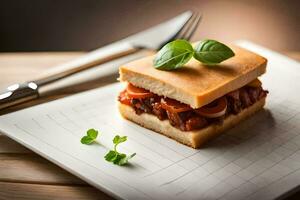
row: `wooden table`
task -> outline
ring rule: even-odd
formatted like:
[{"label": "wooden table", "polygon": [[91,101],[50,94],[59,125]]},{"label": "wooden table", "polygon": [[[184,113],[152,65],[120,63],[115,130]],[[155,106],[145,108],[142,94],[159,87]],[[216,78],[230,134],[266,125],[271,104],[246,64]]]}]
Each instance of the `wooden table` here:
[{"label": "wooden table", "polygon": [[[17,143],[0,133],[0,199],[61,199],[70,199],[74,200],[79,199],[112,199],[112,198],[91,186],[83,181],[57,166]],[[14,83],[29,80],[41,73],[45,72],[50,67],[75,58],[83,54],[82,52],[73,52],[71,53],[66,52],[62,53],[0,53],[0,89]],[[88,87],[82,86],[80,87],[69,88],[64,91],[60,91],[58,95],[45,98],[34,102],[34,104],[63,96],[86,89]],[[95,83],[91,87],[97,87],[100,83]]]},{"label": "wooden table", "polygon": [[[57,166],[22,146],[0,133],[0,199],[70,199],[74,200],[79,199],[113,199]],[[0,53],[0,89],[10,84],[31,79],[41,73],[46,71],[50,67],[55,65],[75,58],[83,54],[82,52],[66,52],[60,53],[55,52],[51,53]],[[86,89],[86,86],[82,85],[79,87],[75,87],[63,90],[58,95],[45,98],[41,100],[25,105],[26,106],[46,101],[57,98]],[[300,60],[300,52],[288,52],[287,55],[296,59]],[[104,82],[97,82],[99,83],[89,84],[89,87],[96,87]],[[291,199],[296,199],[294,195]]]}]

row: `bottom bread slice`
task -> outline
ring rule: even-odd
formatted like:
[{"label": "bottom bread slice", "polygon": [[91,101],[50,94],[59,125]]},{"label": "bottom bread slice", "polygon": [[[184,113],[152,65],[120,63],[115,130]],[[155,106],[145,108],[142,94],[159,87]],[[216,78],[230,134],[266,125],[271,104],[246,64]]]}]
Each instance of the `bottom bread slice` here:
[{"label": "bottom bread slice", "polygon": [[119,110],[122,116],[127,119],[136,123],[146,128],[150,129],[174,139],[179,142],[194,148],[199,148],[207,141],[215,137],[226,130],[231,128],[240,122],[253,114],[263,108],[265,101],[265,97],[251,106],[247,108],[242,110],[241,112],[236,115],[230,115],[225,118],[222,124],[218,123],[214,123],[204,128],[198,130],[190,131],[182,131],[170,125],[169,120],[165,120],[161,121],[154,115],[143,113],[141,115],[137,115],[132,107],[124,104],[119,103]]}]

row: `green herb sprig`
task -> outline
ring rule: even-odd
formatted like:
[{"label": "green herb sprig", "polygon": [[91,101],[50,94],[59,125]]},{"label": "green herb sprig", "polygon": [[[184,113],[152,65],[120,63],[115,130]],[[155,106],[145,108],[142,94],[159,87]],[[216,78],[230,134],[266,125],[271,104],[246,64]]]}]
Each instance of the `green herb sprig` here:
[{"label": "green herb sprig", "polygon": [[121,143],[125,142],[127,140],[127,136],[122,136],[116,135],[113,140],[114,145],[114,149],[109,151],[105,156],[105,159],[108,161],[113,163],[114,164],[122,166],[123,165],[127,164],[129,159],[130,159],[136,155],[136,153],[134,153],[128,156],[126,154],[118,152],[117,150],[117,146]]},{"label": "green herb sprig", "polygon": [[[114,164],[121,166],[128,164],[129,159],[130,159],[136,155],[136,153],[134,153],[128,156],[126,154],[118,152],[117,150],[117,146],[121,143],[125,142],[127,140],[127,136],[122,136],[116,135],[113,139],[114,149],[109,151],[104,157],[105,159],[106,160],[113,163]],[[86,134],[86,135],[81,138],[81,143],[84,144],[89,144],[94,143],[98,135],[98,131],[94,129],[89,129]]]},{"label": "green herb sprig", "polygon": [[181,67],[189,61],[193,57],[204,64],[209,65],[215,65],[235,55],[233,51],[226,45],[215,40],[206,39],[202,41],[193,49],[192,45],[188,41],[184,40],[176,40],[171,42],[167,44],[159,51],[154,59],[153,63],[155,68],[161,70],[173,70]]},{"label": "green herb sprig", "polygon": [[94,129],[89,129],[86,133],[86,135],[81,138],[81,143],[84,144],[90,144],[94,142],[98,135],[98,131]]}]

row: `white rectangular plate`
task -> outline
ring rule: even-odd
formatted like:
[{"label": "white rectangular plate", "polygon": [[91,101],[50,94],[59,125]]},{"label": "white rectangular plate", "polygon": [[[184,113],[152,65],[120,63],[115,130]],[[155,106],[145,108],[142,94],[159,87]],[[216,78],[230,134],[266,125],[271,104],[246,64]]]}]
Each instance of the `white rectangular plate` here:
[{"label": "white rectangular plate", "polygon": [[[247,41],[242,41],[238,44],[268,58],[269,62],[267,72],[262,78],[264,85],[269,91],[266,108],[251,118],[210,143],[205,148],[197,150],[187,147],[152,131],[143,128],[120,117],[116,105],[116,98],[119,91],[124,87],[120,84],[115,84],[40,105],[6,115],[0,117],[0,130],[8,136],[89,183],[115,197],[123,199],[274,199],[300,185],[300,72],[300,63]],[[115,134],[128,135],[128,141],[120,145],[120,151],[127,153],[137,153],[129,166],[119,167],[105,161],[103,157],[112,147],[112,139]],[[81,145],[80,139],[90,127],[100,130],[101,135],[97,138],[98,143],[90,145]]]}]

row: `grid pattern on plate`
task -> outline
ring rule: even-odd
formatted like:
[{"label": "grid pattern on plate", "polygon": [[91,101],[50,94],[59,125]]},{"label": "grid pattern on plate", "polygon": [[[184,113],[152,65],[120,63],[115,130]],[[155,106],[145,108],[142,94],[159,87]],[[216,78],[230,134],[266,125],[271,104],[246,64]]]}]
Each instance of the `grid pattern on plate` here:
[{"label": "grid pattern on plate", "polygon": [[[201,150],[190,149],[171,140],[147,130],[143,130],[141,135],[141,128],[130,122],[124,121],[118,116],[116,108],[109,100],[115,98],[114,93],[105,92],[91,101],[86,100],[77,104],[71,103],[54,104],[46,110],[42,108],[31,117],[13,124],[17,129],[38,138],[42,141],[48,143],[60,151],[81,161],[83,157],[90,156],[92,161],[96,158],[102,158],[111,146],[111,140],[114,133],[127,134],[129,139],[126,145],[121,145],[121,151],[128,152],[137,152],[137,156],[132,160],[136,170],[129,170],[113,166],[103,169],[94,162],[84,161],[96,170],[101,170],[106,174],[123,182],[135,190],[144,194],[149,197],[153,197],[152,192],[159,188],[165,195],[180,199],[184,198],[231,199],[238,199],[245,198],[284,177],[295,172],[300,169],[300,119],[299,104],[293,102],[286,107],[283,100],[277,100],[268,101],[267,109],[261,111],[254,117],[246,121],[214,140]],[[88,127],[99,129],[101,134],[98,140],[99,144],[92,145],[87,147],[79,144],[80,149],[72,150],[72,146],[68,149],[67,141],[78,142]],[[147,189],[139,186],[140,183],[152,183],[152,189]],[[124,182],[127,178],[136,179],[136,183]],[[60,145],[53,145],[55,140],[61,140]],[[123,177],[118,177],[120,173],[124,173]],[[157,198],[162,194],[157,193]],[[279,99],[274,96],[272,99]]]},{"label": "grid pattern on plate", "polygon": [[[263,81],[265,85],[270,91],[267,101],[266,108],[214,140],[200,150],[192,149],[121,118],[118,113],[115,99],[122,86],[118,84],[113,85],[69,97],[0,117],[0,130],[9,136],[97,187],[120,198],[127,199],[240,199],[250,198],[265,194],[271,194],[274,196],[262,196],[266,199],[280,195],[293,187],[288,184],[282,184],[288,177],[293,177],[299,186],[300,174],[300,108],[298,93],[291,97],[292,93],[300,88],[297,82],[290,83],[300,77],[296,74],[289,74],[279,66],[270,70]],[[128,141],[120,146],[120,151],[127,153],[137,152],[137,156],[133,158],[130,165],[126,167],[115,166],[107,162],[103,158],[107,151],[112,148],[112,139],[115,134],[128,135]],[[90,127],[101,131],[96,144],[90,145],[80,145],[80,139]],[[270,66],[276,66],[275,59],[270,59]],[[270,189],[273,184],[277,190]],[[275,82],[279,80],[283,82],[280,84]]]}]

